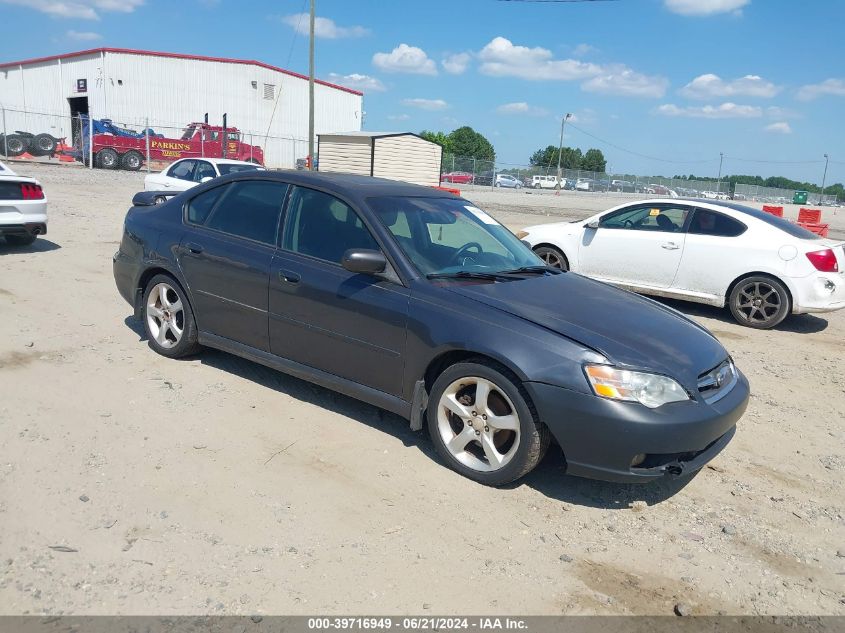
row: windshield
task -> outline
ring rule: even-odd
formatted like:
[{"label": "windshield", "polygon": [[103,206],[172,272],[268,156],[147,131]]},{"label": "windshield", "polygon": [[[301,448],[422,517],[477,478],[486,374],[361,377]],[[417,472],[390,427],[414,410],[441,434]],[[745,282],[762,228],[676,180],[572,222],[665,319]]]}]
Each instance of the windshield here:
[{"label": "windshield", "polygon": [[217,164],[221,175],[226,175],[232,173],[252,171],[256,170],[260,168],[258,165],[250,164],[224,164]]},{"label": "windshield", "polygon": [[543,262],[524,244],[503,226],[483,211],[460,199],[447,198],[379,197],[368,200],[370,206],[396,239],[403,251],[419,271],[427,276],[465,272],[480,273],[498,273],[528,266],[544,266]]}]

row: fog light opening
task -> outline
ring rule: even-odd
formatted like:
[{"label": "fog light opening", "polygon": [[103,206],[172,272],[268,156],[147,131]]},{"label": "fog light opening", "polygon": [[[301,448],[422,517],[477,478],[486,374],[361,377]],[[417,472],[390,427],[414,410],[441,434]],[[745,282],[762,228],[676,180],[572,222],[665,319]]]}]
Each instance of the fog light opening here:
[{"label": "fog light opening", "polygon": [[646,459],[647,455],[643,453],[635,455],[631,461],[631,467],[636,467],[644,463]]}]

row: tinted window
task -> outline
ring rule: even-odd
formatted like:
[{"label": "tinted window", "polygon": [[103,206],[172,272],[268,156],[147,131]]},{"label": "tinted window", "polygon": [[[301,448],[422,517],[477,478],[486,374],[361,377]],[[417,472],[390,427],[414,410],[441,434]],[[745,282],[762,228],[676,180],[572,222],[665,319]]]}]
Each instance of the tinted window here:
[{"label": "tinted window", "polygon": [[743,233],[747,229],[743,224],[725,215],[708,210],[697,209],[689,226],[688,232],[692,234],[696,234],[729,237],[734,237]]},{"label": "tinted window", "polygon": [[218,168],[221,174],[222,175],[226,175],[231,173],[235,173],[247,171],[254,171],[260,168],[258,165],[246,164],[219,164]]},{"label": "tinted window", "polygon": [[356,248],[379,250],[378,245],[353,209],[338,199],[328,194],[304,188],[298,187],[293,191],[286,216],[283,247],[288,250],[338,264],[347,249]]},{"label": "tinted window", "polygon": [[206,223],[207,227],[233,235],[269,244],[276,244],[278,220],[288,185],[282,183],[261,181],[233,182],[227,189]]},{"label": "tinted window", "polygon": [[772,215],[761,210],[732,202],[726,201],[725,202],[719,201],[719,205],[748,215],[775,227],[785,232],[794,237],[817,240],[823,238],[783,218]]},{"label": "tinted window", "polygon": [[209,177],[212,178],[218,176],[212,165],[206,161],[198,161],[196,168],[194,171],[193,180],[196,182],[201,182],[203,178]]},{"label": "tinted window", "polygon": [[606,228],[666,232],[678,232],[682,231],[690,211],[688,208],[671,206],[639,205],[621,210],[602,218],[599,227]]},{"label": "tinted window", "polygon": [[187,214],[189,222],[196,224],[203,224],[219,198],[227,187],[223,186],[208,190],[194,197],[189,201]]},{"label": "tinted window", "polygon": [[192,160],[186,160],[177,163],[172,166],[168,172],[168,176],[184,180],[192,180],[192,174],[196,161]]}]

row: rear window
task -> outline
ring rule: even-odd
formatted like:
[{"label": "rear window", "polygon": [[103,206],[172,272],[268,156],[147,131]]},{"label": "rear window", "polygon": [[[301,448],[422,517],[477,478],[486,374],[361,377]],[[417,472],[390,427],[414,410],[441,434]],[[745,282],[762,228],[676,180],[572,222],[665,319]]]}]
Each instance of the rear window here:
[{"label": "rear window", "polygon": [[255,171],[259,168],[258,165],[224,164],[218,164],[218,168],[222,176],[233,173],[246,172],[251,171]]},{"label": "rear window", "polygon": [[791,236],[796,238],[818,240],[823,238],[793,223],[786,219],[775,216],[752,207],[731,202],[723,202],[719,201],[719,206],[723,206],[748,215],[764,222],[787,233]]}]

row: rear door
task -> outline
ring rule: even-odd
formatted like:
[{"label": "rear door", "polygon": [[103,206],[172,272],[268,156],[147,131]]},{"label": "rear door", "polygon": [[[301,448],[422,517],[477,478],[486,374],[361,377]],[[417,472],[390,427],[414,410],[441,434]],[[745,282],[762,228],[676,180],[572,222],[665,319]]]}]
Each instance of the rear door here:
[{"label": "rear door", "polygon": [[177,259],[191,292],[196,320],[200,330],[269,352],[268,331],[268,282],[271,264],[276,247],[280,214],[288,188],[287,184],[274,181],[244,180],[217,187],[192,198],[186,205],[185,220],[188,227],[179,246]]},{"label": "rear door", "polygon": [[585,228],[578,252],[579,271],[587,276],[633,285],[660,288],[667,288],[671,286],[680,263],[684,247],[686,225],[692,209],[686,205],[661,204],[635,204],[602,217],[597,229]]}]

